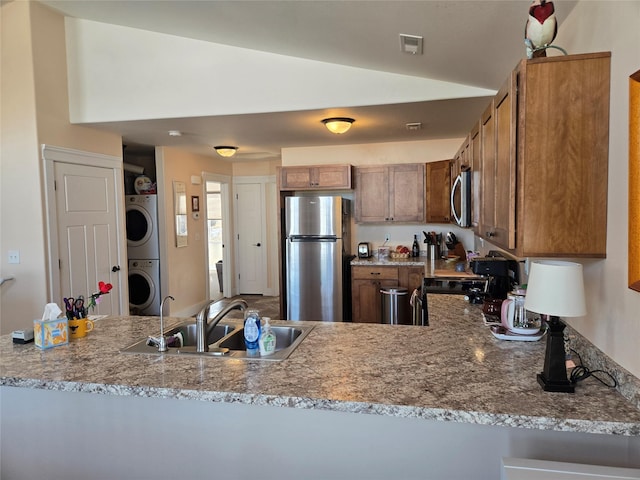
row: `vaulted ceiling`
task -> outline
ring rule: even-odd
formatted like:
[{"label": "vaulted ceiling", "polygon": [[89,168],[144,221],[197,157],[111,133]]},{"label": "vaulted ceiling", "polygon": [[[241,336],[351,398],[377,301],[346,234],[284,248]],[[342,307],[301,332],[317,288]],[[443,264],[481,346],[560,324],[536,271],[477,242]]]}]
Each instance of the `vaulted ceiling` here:
[{"label": "vaulted ceiling", "polygon": [[[40,0],[46,5],[70,16],[217,43],[381,72],[388,72],[495,90],[499,88],[509,72],[525,54],[523,39],[530,0],[362,1],[340,0],[249,1],[183,0],[144,1],[134,0]],[[121,133],[126,143],[150,145],[176,145],[202,153],[211,154],[210,145],[192,145],[178,138],[168,138],[167,130],[201,131],[206,139],[206,131],[229,131],[248,159],[278,155],[280,147],[402,141],[463,137],[487,103],[487,98],[468,98],[383,105],[366,105],[344,108],[337,106],[318,113],[363,118],[377,118],[374,128],[354,128],[344,136],[329,135],[318,125],[301,127],[300,117],[309,112],[284,112],[187,118],[155,119],[95,124]],[[423,36],[423,55],[413,55],[401,52],[399,34]],[[554,4],[559,24],[565,19],[578,1],[556,0]],[[417,131],[406,130],[405,123],[422,122],[423,128]]]}]

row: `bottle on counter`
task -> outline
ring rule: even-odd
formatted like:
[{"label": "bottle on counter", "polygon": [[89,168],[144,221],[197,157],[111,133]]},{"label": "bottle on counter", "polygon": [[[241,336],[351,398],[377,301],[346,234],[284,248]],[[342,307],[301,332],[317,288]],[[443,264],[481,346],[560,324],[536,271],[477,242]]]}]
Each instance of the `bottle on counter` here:
[{"label": "bottle on counter", "polygon": [[247,354],[251,356],[259,354],[259,340],[261,332],[261,319],[258,310],[248,309],[245,314],[244,327],[244,337]]},{"label": "bottle on counter", "polygon": [[414,235],[414,238],[412,248],[412,257],[417,257],[420,255],[420,251],[417,235]]},{"label": "bottle on counter", "polygon": [[273,332],[269,322],[271,317],[263,317],[264,323],[262,329],[261,334],[259,338],[259,345],[260,355],[263,356],[271,355],[275,352],[276,344],[276,336]]}]

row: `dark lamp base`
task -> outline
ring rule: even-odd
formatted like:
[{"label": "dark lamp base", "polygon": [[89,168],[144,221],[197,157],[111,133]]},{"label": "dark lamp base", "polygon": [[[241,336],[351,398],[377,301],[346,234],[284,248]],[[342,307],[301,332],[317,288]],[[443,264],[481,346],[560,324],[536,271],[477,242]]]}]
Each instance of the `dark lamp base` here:
[{"label": "dark lamp base", "polygon": [[537,375],[538,383],[542,386],[545,391],[553,392],[574,393],[574,384],[567,379],[565,356],[564,341],[564,332],[565,324],[556,316],[551,316],[548,322],[547,340],[543,372]]},{"label": "dark lamp base", "polygon": [[566,393],[575,393],[574,385],[570,381],[562,382],[553,382],[549,381],[545,378],[544,373],[537,374],[538,383],[542,386],[544,391]]}]

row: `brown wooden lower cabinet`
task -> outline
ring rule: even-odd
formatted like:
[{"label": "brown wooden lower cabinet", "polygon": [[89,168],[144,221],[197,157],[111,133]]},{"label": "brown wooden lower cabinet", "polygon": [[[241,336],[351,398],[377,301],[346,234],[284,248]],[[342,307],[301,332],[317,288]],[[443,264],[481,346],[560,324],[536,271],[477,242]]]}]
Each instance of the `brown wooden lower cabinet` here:
[{"label": "brown wooden lower cabinet", "polygon": [[405,298],[408,304],[412,291],[421,285],[424,274],[424,267],[416,266],[352,266],[352,321],[359,323],[382,323],[382,305],[380,289],[386,287],[403,287],[408,289],[409,293]]}]

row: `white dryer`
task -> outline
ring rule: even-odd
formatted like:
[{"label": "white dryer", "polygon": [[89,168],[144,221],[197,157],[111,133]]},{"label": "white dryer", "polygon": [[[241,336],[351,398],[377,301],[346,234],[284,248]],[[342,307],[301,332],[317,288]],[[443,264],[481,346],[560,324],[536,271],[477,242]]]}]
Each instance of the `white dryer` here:
[{"label": "white dryer", "polygon": [[159,259],[159,241],[157,207],[157,195],[130,195],[126,197],[125,205],[126,207],[126,219],[127,251],[129,259]]},{"label": "white dryer", "polygon": [[147,315],[158,316],[160,313],[161,295],[160,290],[160,261],[155,259],[143,260],[135,260],[129,260],[128,271],[129,297],[130,314],[135,315]]}]

